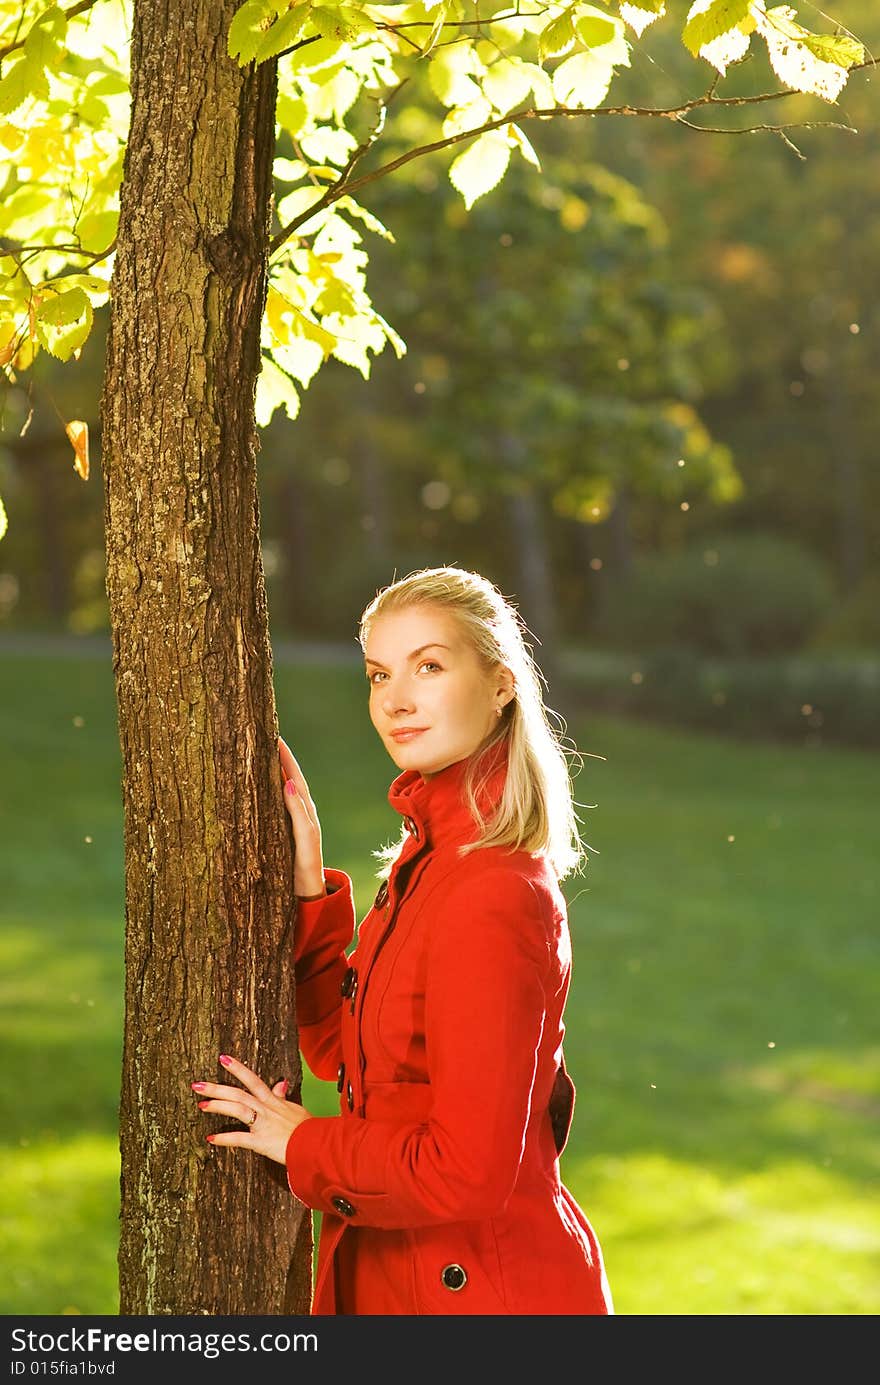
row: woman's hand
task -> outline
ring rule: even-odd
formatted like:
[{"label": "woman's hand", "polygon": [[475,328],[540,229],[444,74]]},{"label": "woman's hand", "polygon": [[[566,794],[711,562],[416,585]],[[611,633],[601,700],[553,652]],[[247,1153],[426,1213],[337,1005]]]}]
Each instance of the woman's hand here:
[{"label": "woman's hand", "polygon": [[292,823],[295,847],[294,862],[294,894],[301,899],[322,898],[326,893],[323,870],[321,826],[305,778],[295,758],[283,739],[279,737],[278,744],[284,787],[284,802]]},{"label": "woman's hand", "polygon": [[232,1057],[221,1055],[219,1061],[243,1086],[227,1086],[204,1082],[192,1082],[192,1089],[202,1098],[198,1103],[200,1110],[242,1121],[247,1128],[242,1131],[231,1131],[206,1136],[212,1144],[246,1148],[285,1165],[287,1143],[294,1129],[312,1116],[303,1106],[284,1100],[288,1084],[285,1078],[270,1089],[254,1072]]}]

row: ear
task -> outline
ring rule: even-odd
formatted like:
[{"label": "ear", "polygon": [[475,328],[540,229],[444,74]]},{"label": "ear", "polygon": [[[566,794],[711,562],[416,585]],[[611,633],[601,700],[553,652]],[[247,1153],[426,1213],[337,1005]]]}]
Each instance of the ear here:
[{"label": "ear", "polygon": [[512,671],[502,664],[498,673],[495,691],[500,703],[504,706],[515,697],[515,680]]}]

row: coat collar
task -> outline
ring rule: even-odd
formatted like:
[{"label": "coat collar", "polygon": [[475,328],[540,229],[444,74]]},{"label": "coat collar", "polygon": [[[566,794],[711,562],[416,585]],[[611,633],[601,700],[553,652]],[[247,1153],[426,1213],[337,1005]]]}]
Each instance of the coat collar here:
[{"label": "coat collar", "polygon": [[[405,770],[392,783],[388,792],[388,803],[404,817],[405,825],[419,843],[428,842],[433,845],[452,840],[463,842],[471,840],[477,835],[477,826],[470,812],[464,793],[464,783],[467,770],[474,757],[467,757],[445,768],[427,780],[417,770]],[[486,759],[487,777],[478,798],[481,809],[488,817],[499,802],[506,778],[509,747],[507,737],[493,746]]]}]

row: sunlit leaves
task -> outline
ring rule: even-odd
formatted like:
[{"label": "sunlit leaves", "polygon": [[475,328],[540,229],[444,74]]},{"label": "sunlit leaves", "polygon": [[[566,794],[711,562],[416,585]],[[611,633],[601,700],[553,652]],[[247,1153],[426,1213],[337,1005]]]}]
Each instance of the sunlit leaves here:
[{"label": "sunlit leaves", "polygon": [[538,47],[539,59],[543,61],[548,58],[558,56],[568,51],[575,44],[575,33],[572,12],[567,10],[560,15],[550,20],[539,36]]},{"label": "sunlit leaves", "polygon": [[78,287],[41,299],[35,310],[34,317],[36,336],[42,346],[60,360],[67,360],[82,346],[92,327],[94,314],[90,299],[83,289]]},{"label": "sunlit leaves", "polygon": [[281,54],[300,37],[308,20],[310,7],[306,0],[283,13],[280,17],[260,38],[254,56],[258,63]]},{"label": "sunlit leaves", "polygon": [[505,114],[526,101],[532,89],[533,79],[528,65],[519,59],[510,59],[503,55],[488,68],[482,82],[483,93],[498,114]]},{"label": "sunlit leaves", "polygon": [[647,27],[665,14],[666,10],[665,0],[631,0],[621,0],[619,10],[621,18],[634,30],[637,36],[641,35]]},{"label": "sunlit leaves", "polygon": [[255,417],[258,427],[266,427],[277,409],[284,409],[291,421],[297,417],[299,410],[299,396],[292,379],[285,374],[268,355],[263,354],[261,368],[257,381],[255,403]]},{"label": "sunlit leaves", "polygon": [[758,29],[766,43],[770,62],[778,78],[789,88],[814,94],[829,102],[835,101],[846,82],[849,66],[865,57],[863,47],[850,39],[818,36],[811,33],[795,22],[795,11],[786,5],[755,15]]},{"label": "sunlit leaves", "polygon": [[[275,239],[290,238],[273,254],[258,410],[262,421],[280,406],[295,414],[299,395],[326,359],[337,359],[368,375],[371,358],[389,344],[400,353],[405,346],[372,305],[365,280],[369,257],[363,235],[393,236],[344,185],[382,166],[385,111],[402,111],[411,119],[395,122],[394,138],[416,146],[444,139],[459,141],[449,160],[449,177],[468,209],[502,180],[514,149],[537,168],[541,160],[523,131],[528,111],[595,109],[606,99],[616,71],[630,63],[630,38],[667,15],[667,0],[555,0],[531,6],[488,7],[477,16],[459,0],[419,0],[376,6],[360,0],[243,0],[231,21],[226,48],[240,66],[278,59]],[[0,233],[11,252],[0,259],[0,366],[8,375],[25,370],[41,348],[65,359],[78,352],[109,289],[128,116],[127,59],[132,0],[102,0],[79,16],[68,0],[0,1],[0,169]],[[766,46],[772,70],[783,84],[833,101],[865,51],[845,34],[816,35],[803,28],[787,4],[766,11],[765,0],[697,0],[689,9],[682,37],[692,53],[724,71],[745,54],[756,26]]]},{"label": "sunlit leaves", "polygon": [[848,35],[816,35],[797,23],[795,9],[785,5],[766,10],[764,0],[696,0],[691,6],[682,36],[689,51],[711,63],[724,76],[728,66],[744,57],[749,48],[751,34],[757,30],[765,41],[770,64],[777,77],[788,88],[816,95],[830,102],[835,101],[846,82],[849,68],[864,59],[864,47]]},{"label": "sunlit leaves", "polygon": [[236,12],[231,22],[227,42],[229,56],[237,59],[243,65],[254,60],[272,20],[282,7],[275,4],[270,0],[247,0]]},{"label": "sunlit leaves", "polygon": [[736,28],[748,17],[752,0],[696,0],[690,8],[681,39],[694,57],[698,56],[707,45]]},{"label": "sunlit leaves", "polygon": [[613,77],[613,68],[596,54],[591,52],[576,53],[563,61],[553,74],[553,92],[559,104],[566,107],[585,108],[594,108],[600,104],[607,94]]},{"label": "sunlit leaves", "polygon": [[506,171],[510,159],[511,147],[509,139],[499,131],[490,131],[481,135],[470,144],[468,148],[453,161],[449,173],[452,184],[462,195],[466,207],[470,208],[476,199],[488,192],[498,184]]},{"label": "sunlit leaves", "polygon": [[517,125],[511,123],[504,127],[508,139],[512,145],[519,149],[526,161],[539,170],[541,166],[539,158],[531,143],[523,132]]},{"label": "sunlit leaves", "polygon": [[480,87],[478,79],[486,75],[486,67],[477,56],[472,41],[465,40],[435,52],[430,61],[429,82],[434,92],[443,105],[452,108],[466,105],[480,97]]},{"label": "sunlit leaves", "polygon": [[128,129],[127,32],[124,6],[117,0],[102,0],[100,26],[52,4],[0,2],[0,51],[6,49],[0,81],[0,230],[10,251],[0,262],[0,366],[10,378],[26,369],[41,348],[63,360],[78,354],[93,325],[94,310],[108,295],[125,137]]}]

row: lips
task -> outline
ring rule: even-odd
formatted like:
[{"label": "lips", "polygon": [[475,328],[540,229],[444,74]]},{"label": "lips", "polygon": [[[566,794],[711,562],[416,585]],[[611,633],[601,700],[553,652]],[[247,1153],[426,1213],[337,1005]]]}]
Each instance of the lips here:
[{"label": "lips", "polygon": [[406,727],[408,728],[400,728],[390,733],[392,738],[398,742],[405,742],[413,739],[429,728]]}]

